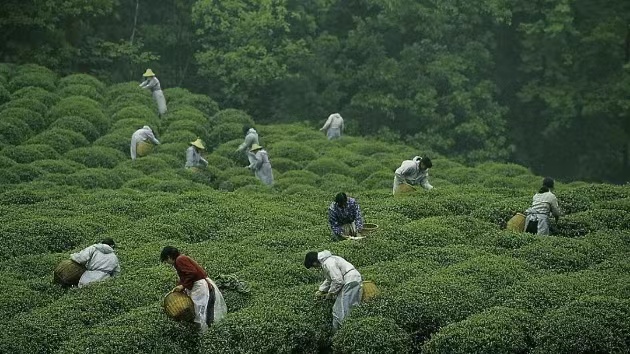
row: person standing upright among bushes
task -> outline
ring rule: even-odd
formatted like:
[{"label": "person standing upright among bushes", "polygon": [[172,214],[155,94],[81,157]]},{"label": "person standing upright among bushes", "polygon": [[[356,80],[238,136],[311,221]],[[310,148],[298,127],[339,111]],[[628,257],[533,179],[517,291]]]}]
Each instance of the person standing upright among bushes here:
[{"label": "person standing upright among bushes", "polygon": [[359,204],[354,198],[347,197],[346,193],[337,193],[334,202],[331,203],[328,209],[328,220],[332,233],[333,240],[336,241],[343,239],[349,236],[357,236],[363,228],[363,219]]},{"label": "person standing upright among bushes", "polygon": [[308,269],[314,267],[323,269],[325,279],[316,292],[317,298],[336,299],[333,308],[333,328],[336,330],[340,327],[345,318],[349,315],[353,307],[357,305],[361,302],[361,289],[362,279],[361,275],[352,264],[341,257],[332,255],[330,251],[326,250],[319,252],[312,251],[307,253],[304,262],[304,266]]},{"label": "person standing upright among bushes", "polygon": [[176,269],[179,279],[177,286],[171,291],[176,292],[184,292],[191,297],[194,304],[195,317],[194,321],[198,326],[201,332],[205,332],[210,324],[220,321],[227,314],[227,307],[220,291],[216,285],[207,275],[204,269],[196,262],[191,258],[185,255],[181,254],[177,248],[171,246],[167,246],[162,249],[160,257],[160,262],[165,262],[171,265]]},{"label": "person standing upright among bushes", "polygon": [[[130,148],[131,152],[131,159],[135,161],[136,159],[138,147],[141,150],[145,150],[145,147],[138,144],[152,144],[159,145],[160,143],[155,136],[152,129],[146,124],[143,128],[136,130],[133,134],[131,140]],[[147,152],[143,151],[138,151],[138,156],[144,156]]]},{"label": "person standing upright among bushes", "polygon": [[201,151],[206,150],[202,140],[198,138],[198,139],[190,143],[191,146],[187,149],[186,154],[186,161],[185,168],[193,168],[204,167],[208,165],[208,162],[201,155]]},{"label": "person standing upright among bushes", "polygon": [[151,69],[147,69],[143,76],[146,79],[138,87],[149,89],[152,91],[152,95],[157,104],[160,118],[167,112],[167,108],[165,98],[162,90],[159,81]]},{"label": "person standing upright among bushes", "polygon": [[531,233],[541,235],[549,235],[549,215],[552,214],[557,223],[561,215],[557,198],[551,191],[554,189],[554,180],[549,177],[544,178],[542,186],[538,192],[533,197],[532,206],[526,210],[525,231]]},{"label": "person standing upright among bushes", "polygon": [[395,176],[393,186],[393,194],[395,195],[399,192],[399,188],[402,184],[417,185],[421,185],[424,189],[430,190],[434,188],[428,181],[428,171],[432,166],[431,158],[416,156],[411,160],[404,160],[401,165],[395,172]]},{"label": "person standing upright among bushes", "polygon": [[86,270],[82,275],[77,286],[80,288],[90,283],[103,280],[117,275],[121,271],[118,258],[114,252],[115,244],[113,238],[105,238],[102,242],[90,246],[77,253],[73,253],[70,257],[72,261],[85,266]]},{"label": "person standing upright among bushes", "polygon": [[320,131],[326,131],[327,137],[330,140],[340,138],[344,129],[344,121],[339,113],[332,113],[328,118],[326,122],[322,128],[320,128]]},{"label": "person standing upright among bushes", "polygon": [[257,131],[252,127],[246,126],[243,127],[243,132],[245,135],[245,139],[243,143],[239,146],[236,152],[240,152],[245,151],[250,165],[256,161],[255,154],[250,151],[251,148],[254,144],[259,145],[259,139]]},{"label": "person standing upright among bushes", "polygon": [[273,185],[274,181],[272,169],[266,150],[263,149],[263,147],[257,144],[255,144],[251,147],[250,151],[254,156],[255,160],[247,167],[255,172],[255,176],[265,185]]}]

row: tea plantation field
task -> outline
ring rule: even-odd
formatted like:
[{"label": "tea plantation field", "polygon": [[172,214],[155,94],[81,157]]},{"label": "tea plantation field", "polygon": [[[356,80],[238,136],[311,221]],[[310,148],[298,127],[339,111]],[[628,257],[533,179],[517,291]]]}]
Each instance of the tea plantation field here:
[{"label": "tea plantation field", "polygon": [[[259,183],[248,169],[246,157],[234,151],[242,141],[242,124],[256,122],[247,113],[230,108],[220,109],[212,99],[177,88],[165,89],[169,112],[160,122],[151,95],[133,82],[109,86],[86,74],[62,77],[40,66],[0,64],[0,277],[3,290],[0,302],[0,353],[456,353],[621,353],[630,351],[630,186],[556,182],[556,194],[566,215],[557,226],[557,236],[542,237],[505,231],[505,223],[514,213],[526,210],[542,179],[520,165],[484,163],[472,168],[434,154],[430,180],[435,190],[402,197],[391,196],[393,173],[401,161],[428,152],[350,135],[331,143],[313,125],[256,125],[274,169],[276,183],[271,189]],[[224,291],[229,310],[227,318],[199,337],[162,314],[161,299],[176,283],[176,271],[158,261],[160,249],[172,244],[201,262],[211,277],[233,273],[250,284],[250,294]],[[355,264],[366,279],[375,281],[383,292],[378,299],[357,307],[340,331],[332,333],[331,303],[316,301],[313,296],[322,275],[301,265],[306,251],[328,249]],[[109,236],[117,241],[122,270],[120,277],[79,289],[64,290],[52,284],[52,268],[69,254]],[[380,225],[379,231],[360,241],[330,242],[326,209],[338,191],[346,191],[360,202],[366,221]],[[145,124],[158,128],[161,145],[150,155],[132,162],[129,157],[130,134]],[[195,174],[183,169],[187,144],[199,136],[209,145],[207,172]]]}]

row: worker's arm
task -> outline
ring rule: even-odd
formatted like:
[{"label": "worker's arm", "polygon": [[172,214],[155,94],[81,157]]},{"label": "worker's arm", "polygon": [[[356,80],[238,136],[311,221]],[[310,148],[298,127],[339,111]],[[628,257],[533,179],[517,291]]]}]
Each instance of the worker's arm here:
[{"label": "worker's arm", "polygon": [[242,151],[246,149],[244,148],[251,147],[254,141],[254,136],[250,134],[247,134],[245,138],[243,143],[238,147],[237,151]]},{"label": "worker's arm", "polygon": [[323,281],[319,287],[319,291],[323,293],[329,292],[328,291],[330,287],[330,283],[331,283],[327,276],[325,276],[325,280]]},{"label": "worker's arm", "polygon": [[200,158],[199,158],[202,163],[206,166],[208,166],[208,161],[202,157],[200,155]]},{"label": "worker's arm", "polygon": [[554,195],[550,202],[549,201],[550,207],[550,209],[553,216],[555,217],[556,221],[560,218],[561,214],[560,208],[559,207],[557,198]]},{"label": "worker's arm", "polygon": [[343,228],[341,227],[336,211],[332,208],[334,207],[330,206],[328,212],[328,220],[331,228],[333,232],[336,236],[342,236],[343,232]]},{"label": "worker's arm", "polygon": [[138,86],[142,88],[146,88],[146,84],[147,86],[149,82],[148,78],[147,80],[145,80]]},{"label": "worker's arm", "polygon": [[135,160],[137,155],[136,156],[137,142],[135,138],[132,138],[130,146],[130,151],[131,159],[134,160]]},{"label": "worker's arm", "polygon": [[154,76],[153,78],[151,78],[143,88],[149,89],[153,89],[157,84],[157,80]]},{"label": "worker's arm", "polygon": [[154,144],[157,145],[161,144],[160,143],[151,130],[146,133],[146,137]]},{"label": "worker's arm", "polygon": [[75,253],[71,254],[70,258],[74,261],[79,264],[84,265],[89,261],[92,255],[96,250],[96,249],[93,245],[88,247],[77,253]]},{"label": "worker's arm", "polygon": [[330,115],[324,125],[320,130],[320,131],[327,130],[329,127],[332,121],[332,115]]},{"label": "worker's arm", "polygon": [[249,168],[253,170],[257,170],[260,169],[263,163],[263,160],[262,153],[259,152],[255,154],[255,159],[249,166]]},{"label": "worker's arm", "polygon": [[335,261],[330,261],[322,265],[325,269],[329,276],[330,280],[330,286],[328,290],[328,294],[337,294],[342,288],[344,284],[343,281],[343,275],[337,265]]},{"label": "worker's arm", "polygon": [[424,189],[429,190],[433,189],[434,188],[428,181],[428,171],[425,176],[420,180],[420,184]]},{"label": "worker's arm", "polygon": [[118,275],[119,273],[120,275],[121,269],[119,263],[117,263],[115,268],[114,268],[110,274],[113,277]]},{"label": "worker's arm", "polygon": [[181,285],[185,288],[190,290],[193,286],[193,284],[196,279],[196,274],[197,270],[194,266],[190,260],[182,256],[176,258],[174,265],[180,276],[179,280],[177,285]]}]

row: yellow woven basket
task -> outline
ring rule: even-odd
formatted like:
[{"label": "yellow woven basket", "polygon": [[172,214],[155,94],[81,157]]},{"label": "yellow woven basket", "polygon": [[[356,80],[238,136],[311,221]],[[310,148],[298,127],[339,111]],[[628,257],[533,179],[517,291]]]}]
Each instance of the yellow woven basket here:
[{"label": "yellow woven basket", "polygon": [[524,232],[526,218],[524,214],[518,213],[510,219],[507,224],[507,230],[510,230],[518,232]]},{"label": "yellow woven basket", "polygon": [[398,185],[396,190],[395,195],[403,195],[412,193],[416,192],[416,189],[412,186],[406,183],[405,183]]},{"label": "yellow woven basket", "polygon": [[177,321],[192,322],[195,316],[194,313],[194,304],[192,300],[189,296],[182,292],[171,292],[165,296],[163,303],[163,307],[165,312],[167,316]]},{"label": "yellow woven basket", "polygon": [[143,141],[138,143],[137,144],[136,149],[136,153],[138,157],[142,157],[146,156],[153,151],[153,144],[151,144]]},{"label": "yellow woven basket", "polygon": [[363,281],[362,284],[362,302],[366,302],[370,301],[380,295],[380,291],[377,287],[375,283],[372,281]]},{"label": "yellow woven basket", "polygon": [[67,259],[60,262],[56,267],[53,272],[54,282],[63,286],[69,287],[70,286],[77,286],[82,275],[86,269],[85,267],[69,259]]}]

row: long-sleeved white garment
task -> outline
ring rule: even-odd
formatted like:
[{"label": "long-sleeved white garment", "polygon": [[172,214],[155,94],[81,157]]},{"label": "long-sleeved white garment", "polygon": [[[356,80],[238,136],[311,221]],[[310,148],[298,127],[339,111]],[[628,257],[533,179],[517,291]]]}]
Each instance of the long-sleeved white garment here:
[{"label": "long-sleeved white garment", "polygon": [[420,166],[421,157],[417,156],[410,160],[403,161],[401,165],[395,172],[393,188],[393,192],[395,195],[398,186],[404,183],[407,183],[411,185],[420,185],[427,190],[431,190],[433,187],[428,181],[428,175],[429,177],[428,169],[421,169]]},{"label": "long-sleeved white garment", "polygon": [[141,142],[150,142],[158,146],[160,143],[155,137],[153,133],[149,126],[144,126],[143,128],[139,129],[133,133],[130,146],[131,160],[135,160],[137,156],[137,144]]},{"label": "long-sleeved white garment", "polygon": [[255,172],[255,176],[263,183],[267,185],[273,185],[274,181],[272,169],[268,156],[267,152],[263,149],[256,151],[254,156],[255,160],[248,167]]},{"label": "long-sleeved white garment", "polygon": [[158,111],[160,115],[164,115],[167,111],[166,101],[158,79],[155,76],[148,78],[138,86],[142,88],[150,89],[152,91],[152,95],[158,106]]},{"label": "long-sleeved white garment", "polygon": [[319,286],[319,291],[331,294],[336,294],[335,304],[333,306],[333,329],[338,329],[344,320],[350,313],[353,307],[359,304],[361,300],[362,278],[360,274],[353,265],[341,257],[332,255],[330,251],[326,250],[318,253],[318,260],[321,265],[325,278],[324,282]]},{"label": "long-sleeved white garment", "polygon": [[187,149],[186,154],[186,162],[185,166],[186,168],[197,167],[204,167],[208,165],[208,163],[195,148],[196,147],[191,146]]},{"label": "long-sleeved white garment", "polygon": [[255,154],[249,151],[253,144],[259,144],[259,139],[257,131],[253,128],[250,128],[246,134],[244,142],[238,147],[238,151],[246,151],[246,152],[250,166],[255,160]]},{"label": "long-sleeved white garment", "polygon": [[344,128],[344,123],[343,119],[340,114],[334,113],[329,116],[325,124],[320,130],[326,130],[328,139],[330,140],[340,137]]},{"label": "long-sleeved white garment", "polygon": [[550,191],[549,192],[537,193],[533,196],[532,202],[532,206],[525,211],[527,215],[525,225],[526,231],[530,222],[537,222],[537,235],[549,235],[549,214],[551,214],[555,217],[560,217],[561,213],[558,203],[557,197]]},{"label": "long-sleeved white garment", "polygon": [[79,281],[78,287],[82,287],[92,282],[98,281],[117,275],[120,271],[120,267],[118,259],[112,247],[106,244],[99,243],[88,247],[77,253],[70,254],[71,259],[76,262],[85,266],[86,270],[81,277]]}]

